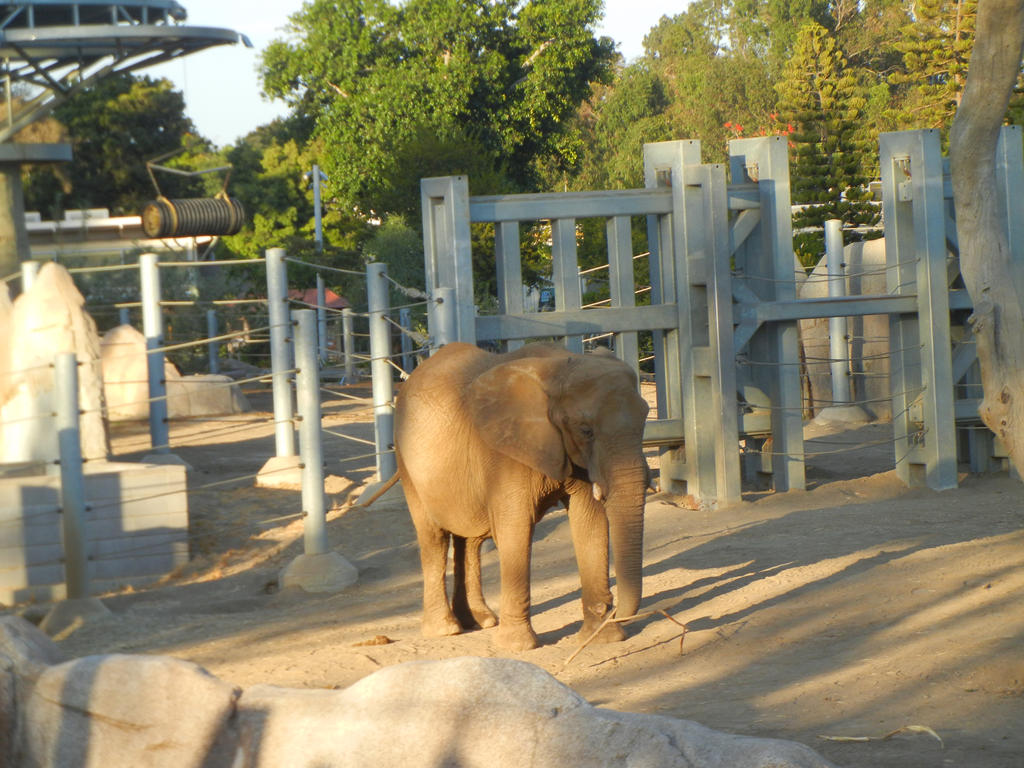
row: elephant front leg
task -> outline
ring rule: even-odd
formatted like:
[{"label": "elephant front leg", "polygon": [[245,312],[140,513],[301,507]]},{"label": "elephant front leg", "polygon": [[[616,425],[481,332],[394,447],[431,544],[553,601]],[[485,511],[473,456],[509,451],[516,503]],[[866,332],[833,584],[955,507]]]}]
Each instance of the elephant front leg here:
[{"label": "elephant front leg", "polygon": [[579,634],[580,641],[588,640],[600,627],[600,632],[593,642],[601,643],[621,641],[626,635],[620,624],[610,622],[602,627],[611,610],[613,600],[609,585],[609,538],[607,518],[603,506],[592,498],[590,484],[577,483],[578,487],[571,488],[568,514],[573,543],[580,575],[583,616],[583,624]]},{"label": "elephant front leg", "polygon": [[494,642],[501,648],[512,651],[521,651],[535,648],[540,644],[530,622],[530,571],[533,524],[502,525],[500,533],[495,532],[501,571],[501,591],[500,620]]},{"label": "elephant front leg", "polygon": [[453,535],[454,582],[452,606],[453,612],[463,629],[470,629],[477,626],[487,628],[495,626],[498,622],[497,618],[487,605],[482,592],[480,551],[484,537],[466,538]]},{"label": "elephant front leg", "polygon": [[438,637],[459,634],[462,630],[448,603],[445,579],[446,575],[447,557],[450,534],[414,513],[413,517],[417,533],[423,577],[423,609],[422,634],[427,637]]}]

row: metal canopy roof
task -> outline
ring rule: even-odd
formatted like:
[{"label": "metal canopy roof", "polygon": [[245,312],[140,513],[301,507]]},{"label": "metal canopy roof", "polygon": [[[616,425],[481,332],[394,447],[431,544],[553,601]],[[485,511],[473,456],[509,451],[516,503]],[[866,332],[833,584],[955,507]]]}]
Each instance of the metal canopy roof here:
[{"label": "metal canopy roof", "polygon": [[[0,3],[0,53],[6,85],[7,115],[0,128],[0,142],[6,141],[23,128],[46,115],[60,103],[107,75],[135,70],[218,45],[238,43],[253,47],[245,36],[229,29],[181,25],[187,15],[184,8],[173,0],[139,0],[123,3],[82,0],[63,2],[52,0],[34,0],[34,2]],[[17,83],[28,85],[31,92],[27,99],[15,106],[10,86]]]}]

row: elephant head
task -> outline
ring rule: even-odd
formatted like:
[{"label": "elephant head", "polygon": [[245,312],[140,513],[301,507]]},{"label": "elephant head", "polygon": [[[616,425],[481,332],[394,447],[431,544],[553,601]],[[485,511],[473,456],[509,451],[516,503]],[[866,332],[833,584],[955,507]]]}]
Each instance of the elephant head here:
[{"label": "elephant head", "polygon": [[616,576],[619,617],[635,615],[641,596],[643,517],[647,467],[642,452],[642,433],[649,406],[638,393],[636,375],[627,365],[611,355],[576,355],[546,346],[491,368],[471,384],[468,399],[472,420],[482,439],[494,449],[561,483],[571,476],[591,482],[593,497],[604,505]]}]

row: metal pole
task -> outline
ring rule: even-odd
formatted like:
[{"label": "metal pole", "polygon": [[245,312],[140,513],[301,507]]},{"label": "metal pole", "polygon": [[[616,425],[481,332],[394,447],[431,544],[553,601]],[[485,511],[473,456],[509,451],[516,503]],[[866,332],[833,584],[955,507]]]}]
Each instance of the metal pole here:
[{"label": "metal pole", "polygon": [[367,296],[368,300],[372,382],[377,460],[378,480],[387,480],[395,473],[397,466],[393,449],[394,416],[393,407],[394,394],[392,372],[389,362],[390,352],[390,329],[385,317],[389,309],[388,284],[386,278],[386,265],[378,263],[367,264]]},{"label": "metal pole", "polygon": [[139,256],[143,332],[146,342],[149,399],[149,421],[152,449],[158,453],[169,453],[168,407],[166,397],[166,384],[164,376],[164,354],[159,350],[164,344],[162,311],[160,306],[161,288],[157,254],[147,253]]},{"label": "metal pole", "polygon": [[31,288],[37,277],[41,266],[40,262],[31,260],[21,262],[21,287],[23,295],[27,293]]},{"label": "metal pole", "polygon": [[[208,347],[209,373],[214,374],[219,374],[219,350],[220,346],[219,342],[213,341],[209,341]],[[216,310],[210,309],[206,311],[207,329],[207,337],[212,339],[219,335],[218,322]]]},{"label": "metal pole", "polygon": [[294,406],[289,372],[292,366],[291,333],[292,329],[287,296],[287,278],[284,249],[274,248],[266,250],[267,293],[270,330],[270,337],[276,456],[281,457],[296,456],[295,437],[293,424]]},{"label": "metal pole", "polygon": [[130,309],[127,307],[120,307],[119,310],[119,325],[131,325],[130,316]]},{"label": "metal pole", "polygon": [[299,437],[302,474],[302,501],[304,516],[304,552],[308,555],[325,554],[328,550],[324,488],[323,453],[321,438],[321,410],[317,353],[316,317],[313,310],[295,310],[294,316],[297,325],[295,349],[297,373],[296,383],[299,423]]},{"label": "metal pole", "polygon": [[60,457],[62,537],[66,591],[68,600],[88,597],[89,591],[84,525],[85,495],[80,438],[77,359],[75,353],[60,353],[55,358],[56,425]]},{"label": "metal pole", "polygon": [[455,302],[455,290],[451,288],[439,288],[436,292],[438,302],[434,315],[437,322],[437,329],[431,329],[433,337],[432,349],[437,349],[456,340],[457,325],[458,321]]},{"label": "metal pole", "polygon": [[342,309],[342,326],[345,378],[346,382],[351,383],[355,380],[354,348],[353,319],[351,308],[346,307]]},{"label": "metal pole", "polygon": [[315,248],[317,253],[321,253],[323,249],[322,222],[321,207],[321,173],[318,165],[314,164],[312,172],[313,180],[314,202],[315,230]]},{"label": "metal pole", "polygon": [[407,374],[411,374],[412,370],[412,339],[408,332],[411,330],[411,309],[405,308],[400,310],[399,315],[399,324],[404,331],[401,335],[402,368]]},{"label": "metal pole", "polygon": [[326,291],[325,282],[323,276],[318,273],[316,277],[317,305],[316,312],[319,359],[323,361],[327,361],[328,351],[327,330],[326,307]]},{"label": "metal pole", "polygon": [[[851,403],[850,370],[847,322],[847,317],[829,317],[830,361],[832,385],[832,405],[847,405]],[[842,297],[846,295],[845,271],[843,243],[840,220],[830,219],[825,222],[825,235],[826,261],[828,276],[828,294],[830,298]]]}]

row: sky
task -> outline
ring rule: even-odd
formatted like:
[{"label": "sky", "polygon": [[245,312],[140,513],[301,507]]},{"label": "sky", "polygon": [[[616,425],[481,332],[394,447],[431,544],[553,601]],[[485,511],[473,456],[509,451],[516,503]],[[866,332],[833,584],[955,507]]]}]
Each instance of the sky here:
[{"label": "sky", "polygon": [[[273,40],[284,36],[283,29],[289,16],[302,7],[302,0],[181,0],[188,13],[187,25],[226,28],[240,32],[250,39],[254,48],[245,48],[241,44],[220,46],[137,72],[172,80],[185,96],[187,114],[194,122],[200,134],[220,147],[232,143],[254,129],[284,114],[286,110],[282,102],[264,100],[260,94],[257,72],[259,53]],[[613,38],[628,62],[642,53],[643,38],[664,14],[674,15],[684,9],[687,0],[605,0],[605,19],[596,32]]]}]

